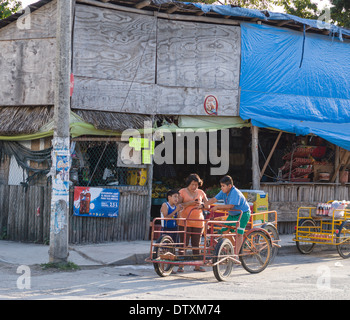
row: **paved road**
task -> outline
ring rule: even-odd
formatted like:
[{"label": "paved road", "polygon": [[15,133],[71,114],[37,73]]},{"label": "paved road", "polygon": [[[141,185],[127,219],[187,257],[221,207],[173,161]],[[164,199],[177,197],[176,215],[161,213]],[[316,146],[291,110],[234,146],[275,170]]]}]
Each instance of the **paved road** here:
[{"label": "paved road", "polygon": [[43,270],[38,266],[23,267],[17,271],[18,266],[0,264],[0,299],[120,299],[127,300],[138,299],[163,300],[216,299],[327,299],[350,299],[350,259],[346,260],[340,258],[336,251],[326,252],[316,252],[309,255],[302,255],[298,254],[278,256],[273,264],[260,274],[249,274],[241,267],[236,267],[228,282],[218,282],[215,278],[211,269],[204,273],[195,273],[188,268],[185,273],[163,278],[157,276],[151,265],[112,267],[88,268],[76,271],[62,272]]}]

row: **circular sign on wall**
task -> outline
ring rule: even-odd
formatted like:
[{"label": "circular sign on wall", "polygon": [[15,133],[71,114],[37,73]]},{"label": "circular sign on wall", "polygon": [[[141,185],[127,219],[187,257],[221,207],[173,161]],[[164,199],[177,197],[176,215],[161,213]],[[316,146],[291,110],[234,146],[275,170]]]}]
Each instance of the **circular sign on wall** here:
[{"label": "circular sign on wall", "polygon": [[217,115],[218,109],[218,101],[216,96],[212,95],[208,95],[205,97],[204,104],[204,108],[205,112],[209,115]]}]

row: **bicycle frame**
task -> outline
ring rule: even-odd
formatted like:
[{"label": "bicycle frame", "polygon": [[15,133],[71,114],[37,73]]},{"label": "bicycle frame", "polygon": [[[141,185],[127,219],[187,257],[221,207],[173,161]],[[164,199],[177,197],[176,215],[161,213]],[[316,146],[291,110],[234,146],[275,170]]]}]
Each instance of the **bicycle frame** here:
[{"label": "bicycle frame", "polygon": [[[307,243],[311,243],[329,245],[339,245],[349,240],[345,236],[343,241],[336,242],[336,238],[338,237],[338,233],[341,228],[342,224],[346,221],[350,220],[350,210],[342,209],[338,209],[334,210],[332,216],[319,216],[313,215],[313,210],[318,209],[315,207],[299,207],[297,213],[297,223],[295,237],[292,241],[301,241]],[[299,222],[304,219],[309,219],[319,224],[314,226],[299,226]],[[344,216],[339,218],[334,217],[337,211],[344,211]],[[300,215],[305,209],[309,213],[306,215]]]}]

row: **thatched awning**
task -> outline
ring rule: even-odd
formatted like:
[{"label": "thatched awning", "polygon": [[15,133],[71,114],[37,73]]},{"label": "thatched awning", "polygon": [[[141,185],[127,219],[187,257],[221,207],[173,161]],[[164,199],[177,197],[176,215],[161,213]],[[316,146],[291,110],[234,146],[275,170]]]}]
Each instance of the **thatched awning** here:
[{"label": "thatched awning", "polygon": [[[53,106],[30,106],[20,107],[16,106],[14,107],[0,107],[0,135],[7,136],[31,134],[37,133],[42,127],[52,121],[54,116],[54,110]],[[139,114],[119,113],[96,111],[92,111],[73,109],[72,111],[80,117],[85,122],[91,124],[98,130],[105,130],[121,132],[127,129],[143,129],[145,121],[151,121],[151,116]]]},{"label": "thatched awning", "polygon": [[123,113],[117,113],[111,112],[83,110],[73,109],[72,111],[79,116],[86,122],[92,124],[96,129],[103,130],[109,130],[121,132],[127,129],[140,129],[144,128],[144,122],[152,120],[150,115],[137,114]]},{"label": "thatched awning", "polygon": [[10,135],[32,134],[38,132],[41,127],[50,121],[53,117],[53,106],[16,106],[12,107],[0,107],[0,135],[5,135],[12,136]]}]

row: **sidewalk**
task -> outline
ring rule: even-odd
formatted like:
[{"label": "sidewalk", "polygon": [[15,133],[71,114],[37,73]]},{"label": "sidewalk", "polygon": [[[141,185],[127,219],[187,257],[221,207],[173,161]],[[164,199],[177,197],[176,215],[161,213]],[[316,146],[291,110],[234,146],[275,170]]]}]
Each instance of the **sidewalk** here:
[{"label": "sidewalk", "polygon": [[[72,262],[79,266],[96,266],[119,265],[126,265],[145,264],[144,260],[149,256],[150,250],[150,241],[133,241],[129,242],[114,242],[97,244],[75,245],[70,245],[68,261]],[[18,265],[25,265],[44,264],[49,262],[49,253],[48,255],[49,246],[40,244],[14,242],[1,240],[0,243],[0,263],[4,263]],[[279,254],[295,254],[297,251],[294,241],[292,241],[293,235],[281,235]]]}]

